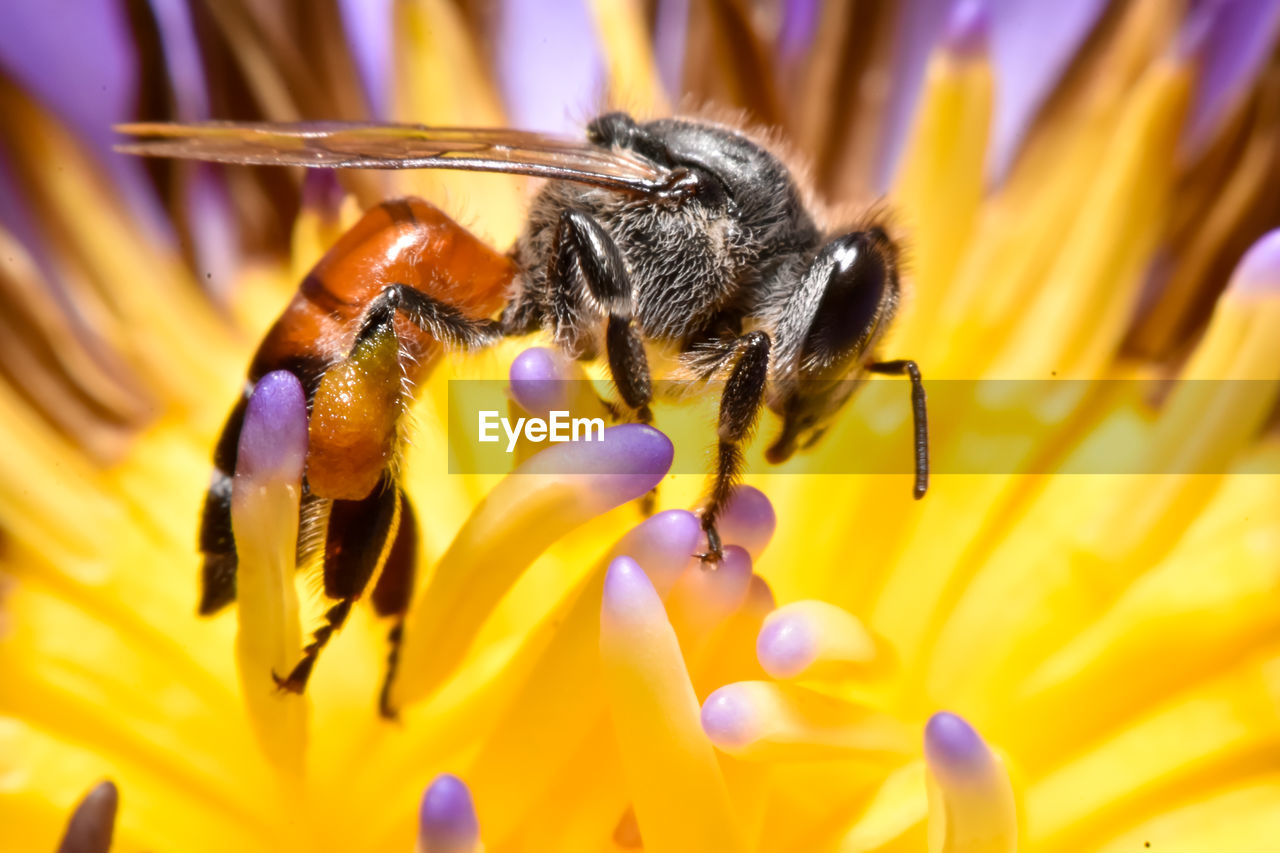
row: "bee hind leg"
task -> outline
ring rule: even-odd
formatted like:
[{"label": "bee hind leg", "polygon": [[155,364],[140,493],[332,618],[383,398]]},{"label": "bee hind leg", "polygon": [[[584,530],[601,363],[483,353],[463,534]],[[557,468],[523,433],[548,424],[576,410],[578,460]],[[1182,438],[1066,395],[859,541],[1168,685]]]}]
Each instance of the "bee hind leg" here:
[{"label": "bee hind leg", "polygon": [[385,473],[383,479],[366,498],[358,500],[333,500],[326,533],[323,560],[324,589],[326,596],[337,601],[325,614],[325,623],[314,632],[312,641],[304,648],[302,658],[286,677],[275,676],[277,685],[283,691],[303,693],[317,659],[334,634],[345,623],[355,599],[363,593],[379,564],[387,558],[399,523],[400,507],[399,490]]},{"label": "bee hind leg", "polygon": [[707,552],[697,555],[705,562],[719,562],[723,557],[722,543],[715,523],[728,502],[742,474],[744,460],[741,446],[754,431],[763,403],[772,341],[764,331],[753,331],[728,343],[725,358],[720,364],[732,364],[720,401],[717,432],[718,441],[716,470],[713,476],[708,497],[701,510],[701,524],[708,541]]},{"label": "bee hind leg", "polygon": [[233,479],[232,473],[236,466],[239,439],[250,395],[245,391],[229,415],[222,429],[214,455],[214,469],[201,512],[198,546],[202,556],[200,595],[197,612],[202,616],[213,615],[235,600],[238,560],[232,527],[231,502]]},{"label": "bee hind leg", "polygon": [[483,349],[498,343],[504,336],[501,325],[492,319],[477,319],[469,317],[456,307],[403,283],[392,283],[369,303],[362,326],[361,335],[366,329],[375,330],[388,320],[391,314],[398,310],[415,325],[452,349],[468,351]]},{"label": "bee hind leg", "polygon": [[402,489],[399,496],[400,506],[400,524],[392,547],[371,595],[371,601],[378,616],[393,617],[394,621],[387,635],[388,651],[385,673],[379,695],[379,713],[385,719],[394,720],[398,719],[398,710],[391,704],[391,694],[398,667],[400,648],[403,638],[404,615],[408,607],[416,574],[419,536],[415,513]]}]

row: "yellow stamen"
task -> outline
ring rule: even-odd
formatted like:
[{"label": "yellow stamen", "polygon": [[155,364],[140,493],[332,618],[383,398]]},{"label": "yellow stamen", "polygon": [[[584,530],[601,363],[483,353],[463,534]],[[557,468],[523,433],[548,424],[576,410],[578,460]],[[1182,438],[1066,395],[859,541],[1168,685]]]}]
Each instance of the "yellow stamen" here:
[{"label": "yellow stamen", "polygon": [[915,752],[914,733],[897,719],[867,706],[833,697],[794,685],[758,681],[736,683],[720,688],[707,699],[702,711],[703,725],[718,748],[740,758],[755,761],[792,761],[833,759],[855,757],[868,760],[901,758]]},{"label": "yellow stamen", "polygon": [[810,600],[789,603],[766,617],[757,645],[758,656],[765,669],[772,677],[780,679],[837,680],[867,673],[868,667],[889,650],[881,648],[874,637],[856,617],[844,610],[824,601]]},{"label": "yellow stamen", "polygon": [[[393,703],[397,708],[423,697],[441,684],[463,659],[484,620],[526,567],[555,540],[596,516],[647,491],[664,473],[671,462],[671,443],[653,429],[633,425],[606,429],[604,441],[594,445],[581,443],[555,445],[529,460],[501,481],[471,515],[436,568],[427,587],[412,602],[406,624],[399,679],[393,689]],[[614,466],[613,473],[585,474],[565,473],[578,464]],[[636,439],[637,453],[614,456],[614,446],[628,441],[624,434]]]},{"label": "yellow stamen", "polygon": [[667,108],[643,21],[644,7],[634,0],[590,0],[590,6],[608,64],[610,96],[612,103],[645,116],[661,114]]},{"label": "yellow stamen", "polygon": [[[301,385],[289,374],[270,374],[260,382],[245,420],[232,499],[232,522],[238,559],[236,656],[242,689],[255,732],[265,753],[286,771],[300,778],[306,741],[306,705],[303,697],[278,690],[275,678],[285,678],[302,657],[300,614],[294,581],[299,508],[305,448],[305,415]],[[296,399],[296,411],[269,413],[275,419],[269,426],[256,421],[268,416],[254,411],[263,390],[278,375],[293,381],[283,383]],[[268,432],[274,428],[300,440],[295,447],[282,440],[278,457],[270,446],[250,447],[254,440],[265,443],[277,437]]]},{"label": "yellow stamen", "polygon": [[[394,113],[399,120],[440,126],[499,127],[506,124],[498,96],[489,82],[477,46],[456,5],[442,0],[411,0],[392,5],[396,33]],[[399,192],[419,195],[433,201],[464,223],[478,222],[477,233],[503,248],[512,242],[523,224],[523,180],[507,176],[430,170],[410,170],[394,175],[394,183]],[[483,199],[483,208],[464,211],[458,208],[473,203]]]},{"label": "yellow stamen", "polygon": [[885,350],[895,351],[901,347],[920,363],[930,365],[937,350],[936,318],[963,255],[968,248],[981,199],[994,92],[993,77],[988,56],[959,55],[947,50],[936,55],[929,65],[920,107],[903,159],[894,194],[895,211],[901,213],[903,226],[910,235],[909,246],[911,293],[908,308]]},{"label": "yellow stamen", "polygon": [[987,748],[978,735],[961,718],[942,712],[933,716],[926,728],[925,750],[928,767],[929,823],[929,853],[1014,853],[1017,848],[1017,815],[1012,785],[1001,760]]},{"label": "yellow stamen", "polygon": [[891,773],[873,793],[863,810],[840,838],[838,846],[840,853],[870,853],[881,850],[916,827],[923,827],[928,811],[926,792],[926,768],[923,761],[916,760]]},{"label": "yellow stamen", "polygon": [[604,680],[629,790],[632,794],[642,838],[649,849],[667,851],[733,851],[746,849],[740,828],[735,820],[724,779],[711,746],[700,726],[698,705],[677,639],[657,594],[639,566],[628,558],[618,558],[611,566],[606,580],[601,618],[600,649]]}]

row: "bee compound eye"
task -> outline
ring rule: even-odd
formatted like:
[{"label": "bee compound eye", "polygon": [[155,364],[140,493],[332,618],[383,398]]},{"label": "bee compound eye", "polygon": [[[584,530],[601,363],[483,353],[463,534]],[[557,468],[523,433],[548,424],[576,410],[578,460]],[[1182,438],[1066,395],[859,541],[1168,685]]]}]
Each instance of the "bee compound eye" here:
[{"label": "bee compound eye", "polygon": [[821,301],[806,338],[803,354],[806,362],[827,366],[841,365],[859,355],[880,321],[893,272],[892,264],[875,241],[861,231],[839,237],[824,248],[827,259]]}]

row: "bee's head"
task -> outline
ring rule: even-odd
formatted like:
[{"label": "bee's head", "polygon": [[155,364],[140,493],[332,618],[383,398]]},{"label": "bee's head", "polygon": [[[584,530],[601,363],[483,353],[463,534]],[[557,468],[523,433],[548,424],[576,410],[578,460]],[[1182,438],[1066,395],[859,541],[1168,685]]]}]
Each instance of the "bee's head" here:
[{"label": "bee's head", "polygon": [[899,299],[899,253],[896,245],[880,225],[831,238],[815,254],[779,328],[790,354],[790,375],[773,407],[783,416],[783,431],[767,452],[771,462],[783,462],[798,448],[807,447],[818,439],[853,391],[856,377],[874,344],[892,320]]}]

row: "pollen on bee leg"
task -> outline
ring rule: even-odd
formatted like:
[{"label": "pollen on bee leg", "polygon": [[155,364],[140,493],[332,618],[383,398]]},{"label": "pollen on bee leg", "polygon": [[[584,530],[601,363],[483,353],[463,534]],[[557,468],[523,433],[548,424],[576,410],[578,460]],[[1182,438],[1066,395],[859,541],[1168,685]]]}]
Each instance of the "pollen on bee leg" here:
[{"label": "pollen on bee leg", "polygon": [[738,758],[753,761],[796,761],[833,759],[854,757],[899,762],[914,751],[914,738],[909,728],[893,717],[868,706],[789,684],[760,681],[749,681],[725,685],[708,696],[701,709],[701,725],[716,747]]},{"label": "pollen on bee leg", "polygon": [[676,637],[656,590],[636,561],[621,556],[611,563],[604,584],[600,623],[600,653],[605,686],[624,771],[633,800],[641,837],[651,849],[736,851],[746,848],[717,759],[699,724],[697,700]]},{"label": "pollen on bee leg", "polygon": [[929,850],[933,853],[1010,853],[1017,849],[1017,818],[1014,794],[1009,776],[1000,759],[994,754],[976,731],[961,716],[940,711],[932,716],[925,727],[924,748],[928,771],[929,815]]},{"label": "pollen on bee leg", "polygon": [[417,853],[470,853],[481,849],[479,825],[470,791],[462,780],[452,774],[441,774],[435,778],[424,794],[419,813],[419,829]]},{"label": "pollen on bee leg", "polygon": [[561,536],[597,516],[644,494],[666,476],[675,448],[665,435],[645,425],[627,424],[605,429],[603,441],[554,444],[535,455],[502,480],[475,509],[410,607],[406,623],[399,678],[393,690],[393,704],[399,708],[430,693],[452,673],[465,656],[485,619],[531,562]]},{"label": "pollen on bee leg", "polygon": [[240,678],[255,733],[265,752],[284,769],[300,770],[305,739],[305,707],[300,696],[278,694],[272,674],[287,674],[301,656],[302,636],[294,578],[300,494],[307,447],[307,419],[305,397],[299,379],[285,370],[264,375],[253,390],[242,426],[232,496],[232,524],[239,560],[237,587],[238,627],[236,649]]},{"label": "pollen on bee leg", "polygon": [[856,617],[841,608],[820,600],[795,601],[783,606],[767,616],[756,643],[757,654],[764,670],[771,676],[778,679],[839,679],[864,674],[878,662],[884,662],[885,649]]}]

